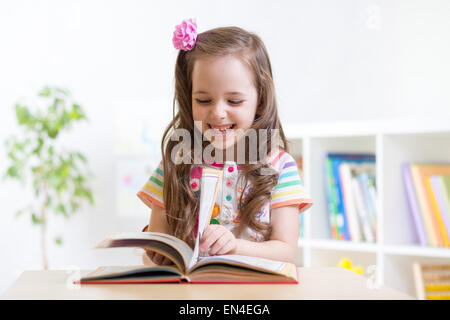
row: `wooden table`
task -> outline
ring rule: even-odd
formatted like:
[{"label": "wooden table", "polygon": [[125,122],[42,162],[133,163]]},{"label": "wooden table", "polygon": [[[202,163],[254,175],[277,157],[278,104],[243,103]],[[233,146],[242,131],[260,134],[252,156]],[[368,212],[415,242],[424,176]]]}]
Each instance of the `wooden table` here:
[{"label": "wooden table", "polygon": [[361,276],[346,269],[335,267],[328,268],[299,268],[299,284],[295,285],[289,284],[285,285],[247,284],[119,284],[97,285],[91,284],[74,287],[70,279],[74,275],[63,270],[43,271],[24,271],[1,298],[6,299],[144,299],[171,300],[266,300],[335,299],[414,299],[410,296],[387,287],[375,288],[366,277]]}]

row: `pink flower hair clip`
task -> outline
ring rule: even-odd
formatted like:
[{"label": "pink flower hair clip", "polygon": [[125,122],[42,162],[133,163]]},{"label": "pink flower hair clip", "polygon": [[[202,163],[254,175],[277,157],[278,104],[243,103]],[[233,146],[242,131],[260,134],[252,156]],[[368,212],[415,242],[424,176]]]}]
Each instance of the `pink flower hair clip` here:
[{"label": "pink flower hair clip", "polygon": [[180,25],[176,25],[172,40],[174,47],[178,50],[186,50],[184,51],[190,50],[194,47],[197,37],[197,25],[195,19],[184,19]]}]

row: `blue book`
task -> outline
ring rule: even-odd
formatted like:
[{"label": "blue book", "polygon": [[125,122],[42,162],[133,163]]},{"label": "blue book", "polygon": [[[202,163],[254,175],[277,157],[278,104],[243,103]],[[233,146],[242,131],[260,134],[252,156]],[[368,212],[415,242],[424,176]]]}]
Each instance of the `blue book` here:
[{"label": "blue book", "polygon": [[351,235],[349,231],[348,220],[345,211],[344,203],[343,198],[342,186],[339,173],[339,168],[340,164],[344,162],[349,163],[365,163],[363,162],[375,163],[375,159],[376,159],[374,154],[358,153],[327,153],[326,157],[331,159],[333,179],[332,179],[334,186],[337,214],[337,223],[338,233],[342,240],[351,240]]},{"label": "blue book", "polygon": [[332,162],[330,158],[325,158],[325,173],[324,178],[325,177],[324,181],[326,188],[327,205],[329,222],[331,231],[332,239],[337,240],[342,239],[338,231],[338,226],[339,222],[338,219],[337,202],[335,190],[335,184],[333,176]]}]

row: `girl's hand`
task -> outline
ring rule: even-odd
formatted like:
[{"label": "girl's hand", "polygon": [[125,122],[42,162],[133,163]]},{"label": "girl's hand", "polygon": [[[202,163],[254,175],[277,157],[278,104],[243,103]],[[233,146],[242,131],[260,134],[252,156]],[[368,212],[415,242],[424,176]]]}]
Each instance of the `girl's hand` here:
[{"label": "girl's hand", "polygon": [[235,237],[230,230],[223,226],[215,224],[212,224],[207,226],[207,227],[203,234],[200,244],[200,250],[205,253],[209,249],[209,255],[215,255],[232,254],[236,250],[237,246],[237,241]]},{"label": "girl's hand", "polygon": [[173,262],[164,256],[160,254],[153,251],[147,250],[146,251],[143,255],[143,261],[144,265],[155,265],[153,264],[162,265],[169,265],[173,264]]}]

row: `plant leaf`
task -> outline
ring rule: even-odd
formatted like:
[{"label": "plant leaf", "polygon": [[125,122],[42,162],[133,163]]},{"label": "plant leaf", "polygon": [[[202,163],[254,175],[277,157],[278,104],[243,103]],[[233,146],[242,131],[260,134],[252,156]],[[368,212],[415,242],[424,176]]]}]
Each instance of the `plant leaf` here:
[{"label": "plant leaf", "polygon": [[26,209],[22,209],[18,210],[15,214],[15,217],[18,218],[24,213]]},{"label": "plant leaf", "polygon": [[54,240],[56,245],[61,246],[63,245],[63,241],[61,237],[56,237]]},{"label": "plant leaf", "polygon": [[57,205],[56,210],[56,211],[62,213],[67,219],[68,215],[66,208],[66,207],[62,204],[61,203]]},{"label": "plant leaf", "polygon": [[47,86],[45,86],[38,94],[38,96],[45,97],[49,97],[51,94],[51,88]]},{"label": "plant leaf", "polygon": [[29,124],[32,117],[27,107],[22,105],[16,104],[15,109],[16,113],[16,117],[18,121],[19,125],[25,125]]},{"label": "plant leaf", "polygon": [[42,224],[43,221],[33,212],[31,216],[32,222],[32,224],[37,225]]}]

